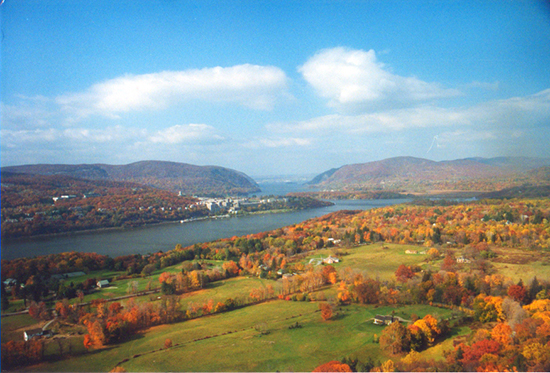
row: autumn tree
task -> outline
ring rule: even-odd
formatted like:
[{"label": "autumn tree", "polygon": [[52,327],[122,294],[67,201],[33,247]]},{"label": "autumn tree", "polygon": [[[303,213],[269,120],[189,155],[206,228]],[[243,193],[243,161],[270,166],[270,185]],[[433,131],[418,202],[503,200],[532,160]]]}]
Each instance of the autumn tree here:
[{"label": "autumn tree", "polygon": [[513,342],[513,332],[510,326],[506,323],[501,322],[496,325],[491,331],[491,339],[498,342],[501,346],[510,346]]},{"label": "autumn tree", "polygon": [[121,366],[118,365],[109,372],[111,373],[122,373],[127,372],[127,370]]},{"label": "autumn tree", "polygon": [[470,346],[462,346],[463,351],[463,355],[460,361],[466,372],[467,371],[476,371],[481,359],[487,355],[497,355],[499,352],[501,347],[499,343],[496,341],[485,339],[476,342]]},{"label": "autumn tree", "polygon": [[335,268],[331,265],[327,265],[323,267],[322,274],[325,283],[329,283],[334,284],[337,282],[337,273]]},{"label": "autumn tree", "polygon": [[148,264],[144,266],[142,271],[141,274],[146,277],[150,276],[155,270],[156,268],[154,264]]},{"label": "autumn tree", "polygon": [[380,367],[380,371],[383,372],[395,372],[396,368],[395,367],[395,363],[391,360],[386,360]]},{"label": "autumn tree", "polygon": [[395,274],[396,277],[399,282],[406,282],[410,279],[414,277],[414,273],[411,268],[410,266],[406,266],[403,264],[401,264],[396,271]]},{"label": "autumn tree", "polygon": [[475,318],[482,322],[503,321],[505,317],[502,307],[503,301],[501,297],[487,296],[481,294],[475,298],[473,306],[475,314]]},{"label": "autumn tree", "polygon": [[356,295],[358,301],[363,304],[375,304],[379,302],[380,286],[379,282],[375,280],[371,279],[367,279],[358,283],[354,287],[354,291]]},{"label": "autumn tree", "polygon": [[527,291],[521,282],[520,284],[514,285],[509,286],[507,292],[509,297],[518,302],[523,303],[525,302],[527,295]]},{"label": "autumn tree", "polygon": [[312,371],[314,372],[352,372],[352,370],[348,364],[345,364],[338,361],[330,361],[328,362],[323,364],[317,367]]},{"label": "autumn tree", "polygon": [[323,302],[321,303],[319,303],[319,308],[321,311],[321,315],[324,321],[325,320],[326,321],[331,319],[333,315],[333,308],[329,303]]},{"label": "autumn tree", "polygon": [[393,354],[397,354],[410,351],[410,342],[411,342],[409,330],[403,325],[399,322],[393,322],[390,326],[386,327],[381,334],[379,342],[382,349],[386,350]]},{"label": "autumn tree", "polygon": [[28,309],[29,315],[34,318],[40,320],[46,320],[50,317],[49,312],[44,302],[40,302],[38,303],[34,301],[32,301]]},{"label": "autumn tree", "polygon": [[440,254],[439,250],[438,250],[435,248],[430,248],[427,253],[430,259],[431,260],[435,260],[439,258]]},{"label": "autumn tree", "polygon": [[453,255],[449,253],[449,254],[446,255],[442,263],[441,269],[445,271],[449,271],[454,272],[456,268],[456,260]]}]

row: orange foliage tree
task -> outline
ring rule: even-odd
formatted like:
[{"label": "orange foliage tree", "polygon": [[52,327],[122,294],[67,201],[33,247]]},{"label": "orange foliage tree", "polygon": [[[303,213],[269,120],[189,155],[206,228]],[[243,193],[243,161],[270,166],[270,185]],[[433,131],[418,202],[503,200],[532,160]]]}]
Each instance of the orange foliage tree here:
[{"label": "orange foliage tree", "polygon": [[321,303],[319,303],[319,308],[321,311],[321,315],[324,321],[331,319],[333,315],[333,308],[329,303],[323,302]]}]

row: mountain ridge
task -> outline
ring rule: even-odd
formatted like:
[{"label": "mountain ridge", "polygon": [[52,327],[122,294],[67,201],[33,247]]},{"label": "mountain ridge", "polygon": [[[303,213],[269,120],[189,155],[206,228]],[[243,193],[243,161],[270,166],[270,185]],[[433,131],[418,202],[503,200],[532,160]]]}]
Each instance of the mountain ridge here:
[{"label": "mountain ridge", "polygon": [[146,160],[123,165],[95,164],[37,164],[1,167],[1,172],[9,172],[45,175],[65,175],[79,178],[95,180],[107,180],[133,182],[161,189],[171,190],[176,192],[180,191],[185,194],[245,194],[260,191],[259,187],[254,180],[242,172],[219,166],[200,166],[184,163],[166,161]]},{"label": "mountain ridge", "polygon": [[[349,164],[323,172],[311,180],[308,184],[315,187],[347,190],[352,189],[401,189],[416,191],[428,188],[443,189],[452,188],[454,182],[456,187],[472,182],[477,182],[484,180],[495,182],[502,179],[517,178],[517,182],[521,181],[530,182],[537,175],[541,178],[548,179],[545,167],[550,166],[550,158],[509,157],[483,158],[479,157],[440,161],[434,161],[422,158],[403,156],[363,163]],[[533,170],[541,170],[539,173]],[[514,185],[512,181],[507,181]]]}]

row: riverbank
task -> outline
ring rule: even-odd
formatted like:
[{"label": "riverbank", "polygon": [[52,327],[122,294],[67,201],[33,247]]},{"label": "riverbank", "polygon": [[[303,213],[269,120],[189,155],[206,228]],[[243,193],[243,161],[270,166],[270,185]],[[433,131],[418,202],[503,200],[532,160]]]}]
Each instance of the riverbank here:
[{"label": "riverbank", "polygon": [[287,213],[297,211],[301,209],[275,209],[273,210],[247,212],[240,212],[236,214],[213,215],[181,220],[182,219],[169,220],[153,223],[147,223],[138,225],[130,226],[106,227],[53,233],[39,234],[27,236],[15,237],[2,237],[2,242],[11,244],[32,239],[49,238],[73,236],[85,235],[97,233],[119,231],[129,231],[137,229],[144,228],[166,225],[167,224],[181,224],[204,221],[213,219],[215,220],[235,217],[255,215],[268,214]]},{"label": "riverbank", "polygon": [[140,227],[126,228],[119,227],[96,230],[81,231],[58,234],[27,237],[9,240],[2,239],[2,259],[10,260],[25,257],[29,257],[75,251],[84,252],[92,252],[113,257],[136,254],[150,254],[173,249],[177,245],[186,246],[232,237],[269,231],[295,224],[333,212],[341,210],[364,210],[407,202],[411,199],[398,199],[394,200],[378,200],[332,201],[335,205],[304,210],[290,210],[248,213],[241,215],[231,215],[231,218],[210,218],[197,221],[190,221],[182,225],[180,219]]}]

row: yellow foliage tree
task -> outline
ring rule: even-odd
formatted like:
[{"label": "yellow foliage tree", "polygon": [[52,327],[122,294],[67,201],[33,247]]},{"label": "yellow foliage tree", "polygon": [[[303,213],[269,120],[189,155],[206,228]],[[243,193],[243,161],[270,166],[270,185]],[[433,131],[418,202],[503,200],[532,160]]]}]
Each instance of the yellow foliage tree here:
[{"label": "yellow foliage tree", "polygon": [[537,299],[539,300],[535,300],[530,304],[522,307],[524,308],[524,309],[528,311],[532,314],[539,312],[550,311],[550,299]]},{"label": "yellow foliage tree", "polygon": [[381,371],[384,372],[395,372],[395,365],[393,361],[391,360],[386,360],[381,366]]}]

